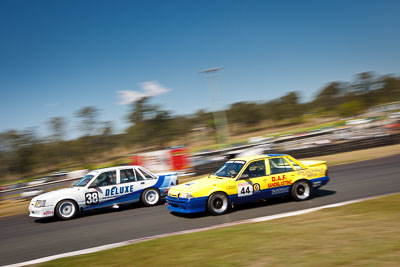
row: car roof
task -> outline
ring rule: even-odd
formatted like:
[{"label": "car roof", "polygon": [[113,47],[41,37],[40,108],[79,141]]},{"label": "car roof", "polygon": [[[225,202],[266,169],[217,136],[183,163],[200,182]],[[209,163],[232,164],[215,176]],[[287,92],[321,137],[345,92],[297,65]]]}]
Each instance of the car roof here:
[{"label": "car roof", "polygon": [[144,168],[144,167],[136,165],[126,165],[124,166],[119,166],[103,168],[91,170],[92,171],[110,171],[124,169],[131,168],[135,168],[139,167]]},{"label": "car roof", "polygon": [[263,159],[272,157],[287,156],[289,155],[285,154],[266,154],[264,155],[259,155],[247,156],[231,159],[234,160],[239,160],[250,161],[258,159]]}]

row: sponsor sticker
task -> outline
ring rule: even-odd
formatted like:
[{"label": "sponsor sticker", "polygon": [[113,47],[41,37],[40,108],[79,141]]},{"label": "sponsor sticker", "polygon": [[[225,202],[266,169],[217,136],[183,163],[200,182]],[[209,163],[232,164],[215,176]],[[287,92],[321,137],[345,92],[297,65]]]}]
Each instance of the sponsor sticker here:
[{"label": "sponsor sticker", "polygon": [[277,176],[272,176],[271,179],[272,182],[268,183],[268,188],[278,187],[290,185],[293,183],[285,176],[287,175],[279,175]]},{"label": "sponsor sticker", "polygon": [[123,186],[117,187],[115,186],[110,189],[106,189],[105,191],[105,195],[106,197],[111,196],[115,196],[121,194],[131,193],[134,192],[134,186],[132,185],[125,185],[127,186]]},{"label": "sponsor sticker", "polygon": [[273,189],[272,190],[271,194],[274,195],[276,195],[284,193],[288,193],[289,191],[289,187],[285,187],[281,188]]}]

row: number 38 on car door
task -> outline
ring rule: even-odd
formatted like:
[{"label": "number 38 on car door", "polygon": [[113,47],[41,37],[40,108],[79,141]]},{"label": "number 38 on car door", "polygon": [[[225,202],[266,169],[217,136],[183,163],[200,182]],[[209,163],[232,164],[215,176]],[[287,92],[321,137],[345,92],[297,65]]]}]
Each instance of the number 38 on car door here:
[{"label": "number 38 on car door", "polygon": [[91,205],[98,204],[99,202],[99,196],[98,192],[89,192],[85,194],[85,201],[87,206]]}]

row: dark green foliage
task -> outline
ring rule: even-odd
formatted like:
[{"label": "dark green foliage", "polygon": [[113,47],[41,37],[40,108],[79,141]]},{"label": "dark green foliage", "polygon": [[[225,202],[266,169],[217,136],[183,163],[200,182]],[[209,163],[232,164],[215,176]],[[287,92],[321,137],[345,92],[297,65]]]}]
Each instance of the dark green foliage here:
[{"label": "dark green foliage", "polygon": [[[176,143],[187,144],[191,133],[197,134],[197,140],[211,139],[216,137],[214,118],[214,113],[202,110],[188,116],[172,115],[170,111],[162,110],[159,106],[151,105],[148,98],[143,98],[133,104],[131,113],[126,117],[130,125],[123,134],[113,134],[113,127],[111,122],[99,122],[97,118],[100,111],[95,107],[84,107],[75,113],[80,120],[79,128],[82,132],[83,136],[74,140],[65,141],[66,121],[63,117],[52,117],[48,122],[52,135],[47,139],[39,138],[33,129],[22,131],[16,131],[12,130],[0,133],[0,165],[1,177],[14,177],[36,173],[40,170],[55,170],[73,166],[84,167],[96,161],[112,160],[111,150],[120,148],[129,149],[134,147],[142,150],[162,148],[168,146],[171,140]],[[318,115],[336,115],[344,117],[353,116],[361,113],[373,105],[400,101],[400,77],[390,76],[378,76],[371,72],[364,72],[355,76],[355,80],[351,83],[333,82],[326,85],[311,102],[301,103],[297,92],[290,92],[280,98],[263,102],[261,98],[256,102],[240,102],[232,104],[226,111],[228,121],[242,132],[259,129],[261,121],[284,121],[286,125],[300,123],[304,114],[316,113]]]},{"label": "dark green foliage", "polygon": [[261,120],[262,116],[260,107],[256,104],[255,103],[243,102],[239,102],[231,105],[230,109],[228,110],[228,114],[229,122],[232,123],[236,123],[249,125],[253,125],[259,123]]},{"label": "dark green foliage", "polygon": [[340,96],[341,90],[342,92],[341,84],[338,82],[333,82],[321,90],[319,94],[316,97],[314,101],[315,105],[320,108],[320,109],[325,111],[329,111],[336,108],[339,102]]},{"label": "dark green foliage", "polygon": [[81,109],[76,112],[76,116],[81,119],[80,130],[87,135],[94,135],[96,131],[97,122],[98,110],[97,108],[90,106]]}]

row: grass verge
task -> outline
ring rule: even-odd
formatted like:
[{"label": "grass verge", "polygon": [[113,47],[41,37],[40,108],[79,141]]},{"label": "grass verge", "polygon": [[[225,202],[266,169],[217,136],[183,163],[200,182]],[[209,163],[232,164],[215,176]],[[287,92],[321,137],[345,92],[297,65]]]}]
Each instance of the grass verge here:
[{"label": "grass verge", "polygon": [[330,155],[308,158],[306,159],[313,160],[323,160],[327,161],[329,166],[355,162],[368,160],[380,158],[388,156],[400,154],[400,144],[396,144],[398,145],[385,146],[373,148],[354,151],[346,152]]},{"label": "grass verge", "polygon": [[135,244],[96,253],[60,259],[45,263],[38,266],[122,266],[126,265],[143,266],[290,266],[397,266],[400,262],[400,193],[382,198],[341,207],[328,209],[304,215],[265,222],[240,225],[196,233],[174,236]]},{"label": "grass verge", "polygon": [[4,216],[7,216],[19,214],[27,214],[28,217],[28,206],[30,202],[26,200],[5,200],[0,202],[0,218]]}]

